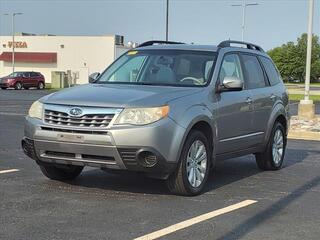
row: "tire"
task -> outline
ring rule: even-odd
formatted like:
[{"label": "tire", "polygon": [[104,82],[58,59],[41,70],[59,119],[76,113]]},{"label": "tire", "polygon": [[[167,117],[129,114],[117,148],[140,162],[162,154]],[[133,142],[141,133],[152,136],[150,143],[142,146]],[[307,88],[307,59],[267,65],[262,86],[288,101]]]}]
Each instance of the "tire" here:
[{"label": "tire", "polygon": [[[255,155],[256,159],[257,166],[262,170],[278,170],[282,168],[284,158],[287,140],[287,136],[286,136],[284,127],[281,123],[277,122],[276,122],[273,127],[266,149],[263,153],[258,153]],[[276,142],[278,138],[278,143],[276,143]]]},{"label": "tire", "polygon": [[22,84],[20,82],[16,82],[18,83],[15,83],[14,88],[17,90],[21,90],[22,88]]},{"label": "tire", "polygon": [[24,87],[25,90],[28,90],[30,88],[28,87]]},{"label": "tire", "polygon": [[[202,132],[196,130],[192,130],[189,134],[184,144],[179,161],[176,171],[170,175],[166,182],[168,189],[173,193],[179,195],[193,196],[201,193],[204,187],[208,177],[210,169],[211,159],[211,148],[208,140]],[[192,157],[192,146],[195,147],[197,154],[199,149],[202,149],[206,152],[200,155],[201,156],[206,155],[206,158],[200,158]],[[193,162],[187,159],[205,159],[199,162]],[[198,181],[192,181],[196,179],[201,179]],[[189,170],[186,169],[189,168]]]},{"label": "tire", "polygon": [[40,163],[39,165],[41,170],[44,175],[50,179],[54,180],[63,181],[68,180],[72,180],[79,176],[83,169],[83,166],[77,166],[67,165],[57,164],[53,165],[45,164]]},{"label": "tire", "polygon": [[8,88],[6,87],[1,87],[2,90],[6,90]]},{"label": "tire", "polygon": [[43,90],[45,86],[43,82],[39,82],[37,86],[37,89],[42,90]]}]

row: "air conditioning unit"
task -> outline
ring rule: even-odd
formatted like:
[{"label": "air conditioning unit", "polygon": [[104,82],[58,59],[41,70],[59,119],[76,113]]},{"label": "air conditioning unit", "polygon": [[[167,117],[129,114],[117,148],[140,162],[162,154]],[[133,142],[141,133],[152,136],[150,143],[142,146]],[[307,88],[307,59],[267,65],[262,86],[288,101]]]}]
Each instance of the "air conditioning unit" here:
[{"label": "air conditioning unit", "polygon": [[119,45],[123,46],[124,44],[124,36],[119,35],[115,35],[115,45]]}]

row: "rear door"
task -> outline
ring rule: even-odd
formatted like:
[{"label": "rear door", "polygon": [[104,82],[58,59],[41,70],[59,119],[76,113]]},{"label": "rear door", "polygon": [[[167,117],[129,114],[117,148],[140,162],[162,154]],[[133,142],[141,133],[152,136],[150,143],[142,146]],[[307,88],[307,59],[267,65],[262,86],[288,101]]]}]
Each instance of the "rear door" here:
[{"label": "rear door", "polygon": [[[218,98],[218,120],[217,118],[218,140],[217,153],[219,154],[228,153],[248,148],[254,144],[250,135],[252,132],[252,100],[251,91],[245,88],[240,91],[227,91],[219,93]],[[238,53],[230,53],[225,55],[221,66],[218,81],[221,83],[226,76],[232,76],[237,77],[244,81],[244,76],[242,67]]]},{"label": "rear door", "polygon": [[273,105],[273,101],[274,101],[268,80],[260,62],[256,55],[246,54],[242,54],[242,58],[247,82],[247,88],[251,90],[252,94],[253,106],[253,133],[257,143],[262,143],[267,129],[267,125]]},{"label": "rear door", "polygon": [[38,77],[39,79],[38,73],[34,72],[30,72],[30,79],[32,86],[33,87],[37,87],[38,85]]}]

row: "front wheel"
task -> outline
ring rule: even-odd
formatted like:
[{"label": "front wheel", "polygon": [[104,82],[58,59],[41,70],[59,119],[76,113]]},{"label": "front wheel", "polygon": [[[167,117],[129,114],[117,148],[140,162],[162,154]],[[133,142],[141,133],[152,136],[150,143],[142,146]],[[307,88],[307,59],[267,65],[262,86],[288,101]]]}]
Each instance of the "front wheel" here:
[{"label": "front wheel", "polygon": [[2,90],[6,90],[8,88],[6,87],[1,87]]},{"label": "front wheel", "polygon": [[22,88],[22,84],[19,82],[17,82],[14,86],[15,89],[17,90],[21,90]]},{"label": "front wheel", "polygon": [[262,170],[279,170],[282,166],[285,153],[286,144],[287,142],[287,138],[285,132],[285,130],[282,124],[278,122],[276,122],[273,127],[265,152],[261,153],[258,153],[255,155],[256,159],[257,166]]},{"label": "front wheel", "polygon": [[208,139],[206,137],[201,131],[192,130],[189,134],[183,147],[179,161],[177,169],[166,181],[168,187],[171,192],[175,194],[182,195],[197,195],[201,193],[207,180],[209,173],[210,168],[211,152]]},{"label": "front wheel", "polygon": [[45,176],[53,180],[63,181],[66,180],[72,180],[79,176],[83,169],[83,166],[61,165],[63,164],[61,164],[49,165],[40,163],[39,165],[42,172]]}]

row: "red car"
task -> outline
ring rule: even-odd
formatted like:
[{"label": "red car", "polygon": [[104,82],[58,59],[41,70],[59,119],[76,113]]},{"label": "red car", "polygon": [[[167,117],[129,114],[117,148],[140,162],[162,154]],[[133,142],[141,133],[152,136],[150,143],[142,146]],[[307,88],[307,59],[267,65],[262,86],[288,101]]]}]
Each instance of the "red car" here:
[{"label": "red car", "polygon": [[43,75],[41,73],[37,72],[15,72],[13,73],[0,79],[0,85],[1,89],[14,88],[17,90],[19,90],[23,88],[25,89],[29,89],[31,87],[35,87],[39,89],[44,89],[45,87],[45,79]]}]

